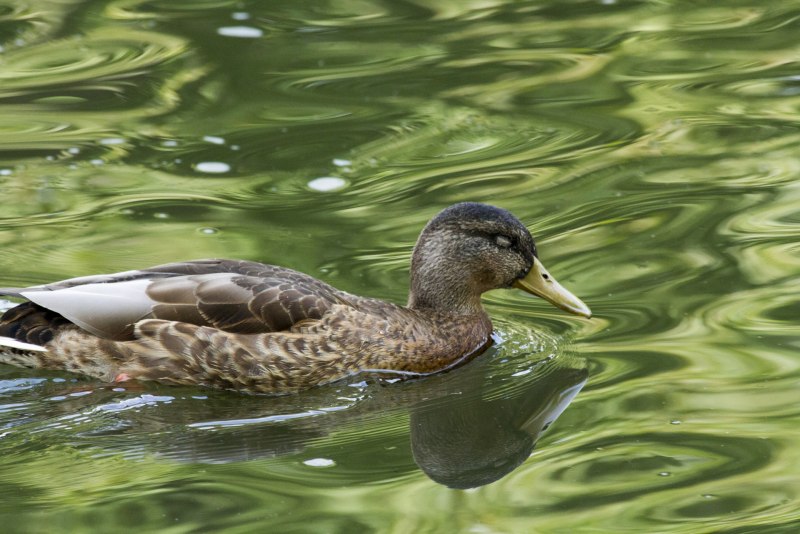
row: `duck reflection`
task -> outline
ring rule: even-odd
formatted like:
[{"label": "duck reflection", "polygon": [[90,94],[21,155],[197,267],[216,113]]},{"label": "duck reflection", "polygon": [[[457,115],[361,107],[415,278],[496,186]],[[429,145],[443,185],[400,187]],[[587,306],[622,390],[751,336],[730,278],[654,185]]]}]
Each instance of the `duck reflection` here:
[{"label": "duck reflection", "polygon": [[[561,356],[530,364],[531,355],[516,355],[511,362],[499,359],[494,350],[456,371],[398,384],[342,384],[313,390],[303,395],[282,398],[238,395],[221,392],[198,395],[198,389],[150,388],[137,390],[133,383],[124,390],[100,388],[89,394],[55,404],[71,420],[81,420],[92,428],[74,427],[73,444],[77,437],[104,451],[114,450],[129,458],[153,456],[192,463],[228,463],[280,457],[302,459],[310,454],[323,455],[348,464],[347,475],[355,483],[381,476],[399,476],[414,469],[410,459],[434,481],[452,488],[471,488],[491,483],[510,473],[528,458],[541,434],[557,419],[585,384],[588,376],[584,360]],[[404,433],[396,425],[407,415],[411,430]],[[73,418],[76,410],[90,417]],[[518,371],[521,362],[528,367]]]}]

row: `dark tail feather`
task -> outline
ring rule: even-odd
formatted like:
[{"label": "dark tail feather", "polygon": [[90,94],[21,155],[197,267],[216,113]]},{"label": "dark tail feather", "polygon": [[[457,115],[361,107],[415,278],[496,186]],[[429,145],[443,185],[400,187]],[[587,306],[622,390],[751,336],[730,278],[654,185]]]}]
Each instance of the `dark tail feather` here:
[{"label": "dark tail feather", "polygon": [[41,346],[52,340],[54,335],[57,331],[71,323],[61,315],[41,307],[31,302],[26,302],[6,311],[0,319],[0,336],[14,339],[23,342]]}]

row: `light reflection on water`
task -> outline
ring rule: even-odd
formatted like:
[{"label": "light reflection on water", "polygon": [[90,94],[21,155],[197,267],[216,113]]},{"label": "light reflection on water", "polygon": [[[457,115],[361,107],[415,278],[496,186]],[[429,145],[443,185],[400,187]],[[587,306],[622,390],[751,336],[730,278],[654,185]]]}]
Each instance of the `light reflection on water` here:
[{"label": "light reflection on water", "polygon": [[[200,257],[237,257],[283,264],[320,277],[346,290],[404,302],[409,254],[419,229],[441,207],[460,200],[480,200],[508,207],[534,230],[545,264],[596,311],[593,321],[574,320],[523,295],[499,291],[485,298],[503,340],[492,352],[449,375],[394,385],[360,383],[323,388],[295,398],[272,399],[182,388],[113,389],[63,374],[0,368],[1,513],[13,514],[20,529],[36,530],[59,516],[71,528],[116,530],[130,517],[146,529],[296,530],[312,520],[321,530],[506,531],[785,529],[797,520],[797,427],[798,203],[800,85],[796,45],[796,5],[730,0],[710,6],[667,2],[549,2],[307,3],[112,1],[12,3],[2,9],[0,68],[0,256],[4,285],[20,285]],[[531,404],[574,391],[588,369],[588,383],[532,450],[537,431],[514,432],[559,410],[560,403]],[[458,464],[470,464],[475,479],[489,480],[492,464],[506,477],[452,499],[445,486],[473,486]],[[493,418],[499,423],[494,434],[479,426]],[[432,445],[443,441],[456,449],[449,455]],[[487,446],[470,458],[469,442]]]}]

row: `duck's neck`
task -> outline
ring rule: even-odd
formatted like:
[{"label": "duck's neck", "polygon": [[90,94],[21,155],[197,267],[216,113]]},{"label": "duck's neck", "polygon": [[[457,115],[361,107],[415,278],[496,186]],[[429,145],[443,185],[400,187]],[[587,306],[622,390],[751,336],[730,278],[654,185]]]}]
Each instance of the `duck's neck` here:
[{"label": "duck's neck", "polygon": [[484,314],[479,292],[473,285],[471,280],[463,275],[463,265],[454,264],[435,252],[431,255],[423,253],[418,245],[412,257],[411,274],[408,307],[413,309],[462,314]]}]

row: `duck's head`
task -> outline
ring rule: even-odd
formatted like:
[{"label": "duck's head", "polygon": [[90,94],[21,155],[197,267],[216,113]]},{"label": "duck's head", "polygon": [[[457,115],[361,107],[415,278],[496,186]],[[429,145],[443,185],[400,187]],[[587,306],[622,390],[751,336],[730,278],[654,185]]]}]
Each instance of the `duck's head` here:
[{"label": "duck's head", "polygon": [[507,210],[479,203],[459,203],[447,208],[434,217],[422,230],[412,256],[409,307],[467,312],[480,309],[480,295],[488,290],[515,287],[544,299],[565,311],[586,317],[592,317],[589,307],[558,283],[549,273],[538,258],[534,239],[524,225]]}]

